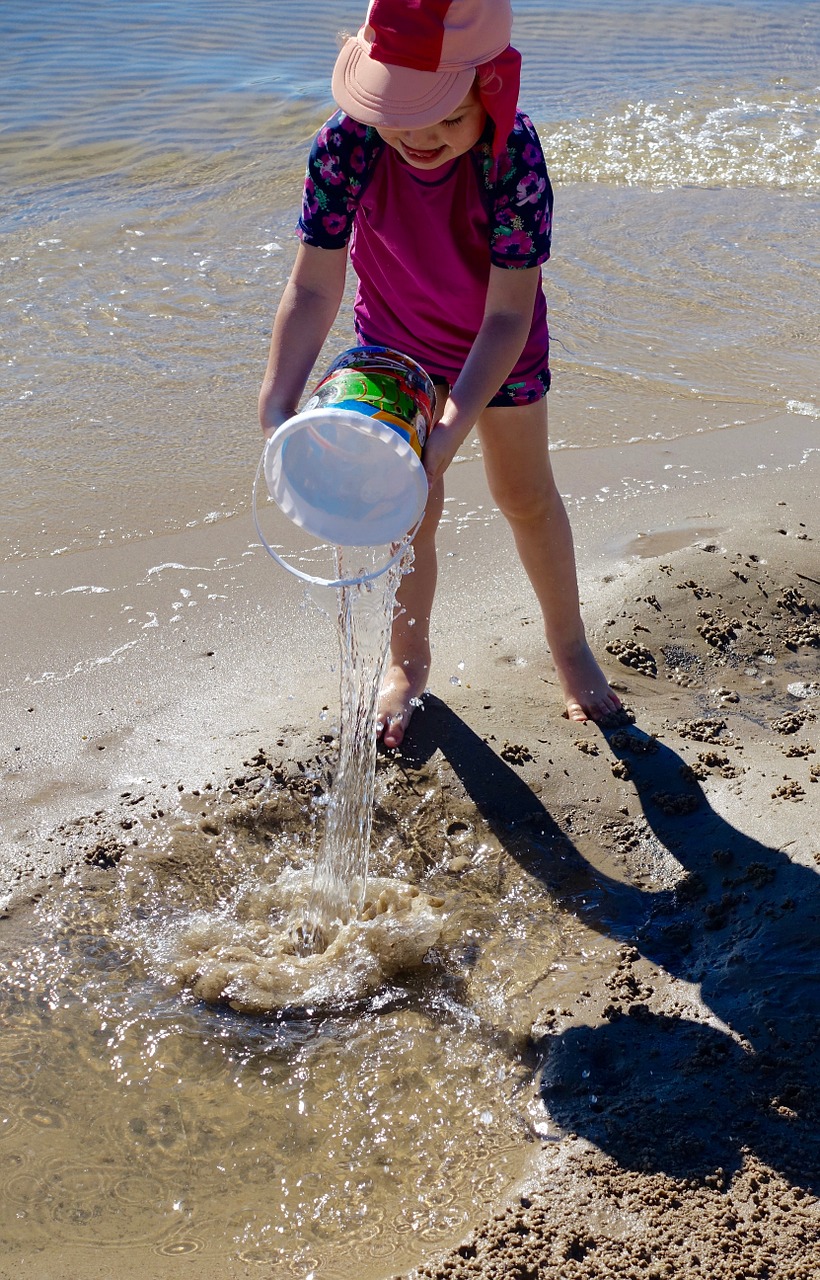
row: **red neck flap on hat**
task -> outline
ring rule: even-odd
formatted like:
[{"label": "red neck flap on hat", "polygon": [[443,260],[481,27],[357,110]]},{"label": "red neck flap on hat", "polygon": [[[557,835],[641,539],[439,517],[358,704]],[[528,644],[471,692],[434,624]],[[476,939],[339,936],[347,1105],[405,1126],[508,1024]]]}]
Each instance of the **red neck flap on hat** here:
[{"label": "red neck flap on hat", "polygon": [[477,66],[479,96],[485,110],[495,125],[492,153],[496,162],[502,153],[514,125],[520,85],[521,54],[509,44],[503,52],[491,61]]}]

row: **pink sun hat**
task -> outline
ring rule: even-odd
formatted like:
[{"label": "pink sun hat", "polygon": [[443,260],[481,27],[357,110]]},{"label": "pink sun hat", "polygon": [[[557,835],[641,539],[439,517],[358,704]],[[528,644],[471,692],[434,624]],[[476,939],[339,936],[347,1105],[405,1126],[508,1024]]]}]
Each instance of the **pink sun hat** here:
[{"label": "pink sun hat", "polygon": [[509,46],[513,16],[509,0],[370,0],[364,27],[344,44],[333,70],[332,93],[341,109],[362,124],[398,129],[416,129],[439,123],[453,112],[467,96],[478,72],[481,102],[496,125],[496,153],[513,127],[520,76],[520,55]]}]

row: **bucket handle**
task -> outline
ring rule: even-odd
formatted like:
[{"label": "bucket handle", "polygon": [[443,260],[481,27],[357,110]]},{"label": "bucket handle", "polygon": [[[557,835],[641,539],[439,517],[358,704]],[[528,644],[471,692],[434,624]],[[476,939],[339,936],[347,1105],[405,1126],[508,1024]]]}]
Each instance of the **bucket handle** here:
[{"label": "bucket handle", "polygon": [[252,489],[252,513],[256,532],[265,550],[280,566],[309,584],[323,587],[340,588],[361,585],[374,580],[390,570],[402,557],[408,544],[412,541],[419,529],[424,517],[424,510],[412,530],[407,533],[397,545],[397,549],[382,567],[356,577],[331,579],[310,574],[290,563],[275,551],[269,543],[261,529],[257,506],[257,498],[260,479],[264,473],[264,465],[265,449],[257,466]]}]

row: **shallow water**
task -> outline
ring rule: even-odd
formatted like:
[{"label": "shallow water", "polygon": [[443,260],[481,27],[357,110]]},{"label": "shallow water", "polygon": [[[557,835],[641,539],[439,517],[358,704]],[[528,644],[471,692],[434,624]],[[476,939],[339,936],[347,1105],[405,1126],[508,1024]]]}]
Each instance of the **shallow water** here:
[{"label": "shallow water", "polygon": [[[19,1276],[46,1276],[58,1255],[76,1277],[92,1276],[104,1256],[125,1276],[168,1275],[160,1259],[201,1254],[199,1275],[245,1276],[247,1263],[260,1263],[277,1275],[378,1278],[408,1267],[428,1250],[454,1242],[524,1172],[531,1148],[529,1069],[522,1057],[530,985],[552,972],[559,992],[569,954],[577,958],[582,942],[577,922],[557,914],[544,886],[515,863],[492,836],[419,778],[416,806],[391,802],[389,775],[378,788],[375,872],[401,876],[442,901],[443,936],[416,974],[334,1011],[294,1011],[253,1018],[206,1005],[179,990],[178,938],[206,920],[250,923],[272,901],[283,870],[309,876],[324,794],[325,766],[318,762],[238,799],[206,793],[185,798],[190,817],[170,831],[161,820],[109,871],[86,866],[43,897],[28,921],[18,920],[0,955],[3,1026],[0,1067],[3,1106],[0,1214],[7,1261]],[[448,869],[455,855],[471,863],[469,881]]]},{"label": "shallow water", "polygon": [[[329,0],[313,8],[307,33],[294,0],[272,6],[246,0],[225,12],[212,2],[159,0],[135,17],[115,6],[40,1],[0,16],[0,166],[7,195],[0,216],[5,376],[1,396],[3,560],[96,548],[249,514],[249,480],[258,450],[255,401],[273,310],[294,251],[293,225],[307,143],[330,106],[327,81],[338,29],[355,25],[359,7]],[[594,446],[652,437],[653,423],[639,419],[642,395],[659,393],[673,434],[718,430],[750,414],[797,405],[816,415],[816,302],[802,266],[813,261],[820,154],[817,149],[818,5],[796,1],[590,3],[579,6],[516,5],[516,34],[525,65],[521,99],[540,129],[558,194],[554,254],[547,271],[555,382],[553,447]],[[349,294],[327,357],[349,345]]]}]

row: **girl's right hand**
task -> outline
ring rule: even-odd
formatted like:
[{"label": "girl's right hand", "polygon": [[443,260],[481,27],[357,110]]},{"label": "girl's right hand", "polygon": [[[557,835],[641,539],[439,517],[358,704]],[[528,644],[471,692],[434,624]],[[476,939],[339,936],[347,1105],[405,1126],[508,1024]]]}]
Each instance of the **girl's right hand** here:
[{"label": "girl's right hand", "polygon": [[263,395],[260,395],[259,408],[259,414],[260,426],[267,441],[281,425],[297,413],[297,409],[285,409],[263,403]]},{"label": "girl's right hand", "polygon": [[457,427],[439,421],[432,430],[426,442],[422,456],[422,461],[428,480],[428,486],[432,488],[433,484],[443,476],[458,451],[464,437]]}]

